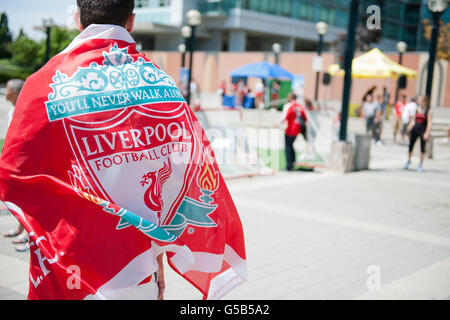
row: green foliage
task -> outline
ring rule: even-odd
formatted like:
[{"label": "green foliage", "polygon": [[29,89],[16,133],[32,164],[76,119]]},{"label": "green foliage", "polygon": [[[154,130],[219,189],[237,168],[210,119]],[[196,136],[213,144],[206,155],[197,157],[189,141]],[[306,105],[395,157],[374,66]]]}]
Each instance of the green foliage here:
[{"label": "green foliage", "polygon": [[[64,29],[56,26],[51,29],[50,42],[50,58],[54,56],[64,50],[72,41],[79,33],[79,31],[75,31]],[[38,57],[37,61],[41,63],[42,66],[45,62],[46,44],[46,39],[43,39],[40,43],[40,47],[37,53]]]},{"label": "green foliage", "polygon": [[5,12],[0,13],[0,59],[9,58],[11,57],[11,54],[9,50],[9,46],[12,41],[12,35],[9,29],[8,24],[8,18]]},{"label": "green foliage", "polygon": [[11,62],[15,65],[33,71],[37,69],[41,65],[43,61],[38,54],[41,48],[41,44],[29,38],[21,31],[19,35],[12,44],[11,47],[12,57]]},{"label": "green foliage", "polygon": [[62,28],[56,26],[52,28],[51,37],[51,46],[50,55],[51,57],[57,54],[65,49],[79,33],[79,31],[69,30]]},{"label": "green foliage", "polygon": [[21,68],[11,63],[10,60],[6,59],[0,59],[0,83],[6,83],[8,80],[16,78],[22,79],[24,80],[30,75],[31,71],[26,69]]},{"label": "green foliage", "polygon": [[[28,38],[26,34],[21,30],[16,39],[9,45],[10,51],[12,55],[11,59],[7,62],[0,60],[0,82],[5,82],[12,78],[20,78],[24,79],[37,70],[45,64],[46,42],[46,38],[45,38],[38,42],[32,39]],[[56,55],[69,45],[73,39],[77,36],[79,32],[64,29],[57,26],[51,28],[50,41],[50,57]]]}]

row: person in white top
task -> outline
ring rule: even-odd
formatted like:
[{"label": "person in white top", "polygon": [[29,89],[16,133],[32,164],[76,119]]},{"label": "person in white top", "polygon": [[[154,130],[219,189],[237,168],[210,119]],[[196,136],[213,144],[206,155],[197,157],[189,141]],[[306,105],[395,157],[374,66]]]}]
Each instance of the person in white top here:
[{"label": "person in white top", "polygon": [[197,82],[193,79],[192,78],[190,86],[191,100],[191,106],[193,106],[195,110],[200,107],[201,102],[200,101],[199,86]]},{"label": "person in white top", "polygon": [[361,116],[365,118],[366,120],[366,133],[370,134],[372,138],[375,138],[376,134],[376,126],[375,119],[378,106],[378,102],[374,100],[372,94],[368,94],[365,98],[362,108]]},{"label": "person in white top", "polygon": [[255,85],[255,104],[256,108],[264,108],[264,100],[265,86],[262,80],[263,79],[259,79],[257,83]]},{"label": "person in white top", "polygon": [[409,97],[407,103],[403,109],[401,116],[402,125],[401,140],[401,144],[406,144],[405,138],[408,132],[407,133],[408,126],[413,118],[414,118],[417,108],[417,104],[414,97]]},{"label": "person in white top", "polygon": [[[11,108],[8,113],[8,128],[10,124],[14,113],[14,108],[18,99],[21,90],[24,84],[24,81],[20,79],[12,79],[7,82],[5,90],[5,99],[12,104]],[[4,237],[15,237],[15,239],[11,241],[15,244],[28,243],[28,235],[23,226],[19,223],[18,227],[15,229],[11,229],[4,233]],[[27,251],[27,246],[20,246],[15,248],[18,251]]]},{"label": "person in white top", "polygon": [[7,82],[5,93],[5,97],[7,101],[11,102],[12,106],[9,112],[8,113],[8,127],[11,122],[14,111],[14,107],[16,103],[19,96],[21,90],[24,84],[24,81],[20,79],[12,79]]}]

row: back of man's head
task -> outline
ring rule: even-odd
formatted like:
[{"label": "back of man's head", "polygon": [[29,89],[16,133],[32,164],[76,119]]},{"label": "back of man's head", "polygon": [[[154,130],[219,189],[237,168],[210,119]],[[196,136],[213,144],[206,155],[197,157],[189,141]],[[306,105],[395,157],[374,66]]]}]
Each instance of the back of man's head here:
[{"label": "back of man's head", "polygon": [[128,19],[133,12],[134,8],[134,0],[77,0],[77,4],[79,12],[79,16],[82,28],[85,28],[92,24],[110,24],[122,26],[126,25]]},{"label": "back of man's head", "polygon": [[12,79],[7,82],[7,86],[9,89],[10,90],[14,92],[18,95],[19,95],[22,88],[24,84],[24,81],[20,79]]},{"label": "back of man's head", "polygon": [[7,82],[6,86],[5,95],[6,100],[10,102],[14,105],[16,104],[18,98],[24,84],[24,81],[20,79],[12,79]]}]

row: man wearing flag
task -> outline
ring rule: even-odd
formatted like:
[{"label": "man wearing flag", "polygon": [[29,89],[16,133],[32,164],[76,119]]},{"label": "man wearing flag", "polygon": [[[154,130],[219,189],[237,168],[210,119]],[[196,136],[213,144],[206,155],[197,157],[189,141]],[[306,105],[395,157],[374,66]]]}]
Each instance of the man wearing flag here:
[{"label": "man wearing flag", "polygon": [[130,35],[134,22],[134,0],[78,0],[75,20],[82,33],[63,51],[54,57],[40,70],[28,78],[20,95],[0,158],[0,198],[30,234],[29,299],[162,299],[164,290],[163,255],[167,256],[169,266],[199,290],[205,299],[218,299],[246,279],[246,259],[242,224],[219,169],[209,142],[194,115],[178,90],[172,78],[136,50],[136,44]]}]

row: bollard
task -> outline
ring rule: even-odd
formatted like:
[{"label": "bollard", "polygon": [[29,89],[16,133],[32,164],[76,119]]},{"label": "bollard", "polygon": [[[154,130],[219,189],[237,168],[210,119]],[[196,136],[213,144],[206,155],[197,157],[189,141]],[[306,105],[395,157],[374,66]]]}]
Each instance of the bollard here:
[{"label": "bollard", "polygon": [[345,141],[335,141],[332,145],[331,150],[330,159],[328,167],[330,170],[344,172],[342,173],[350,172],[354,170],[354,148],[351,142]]}]

